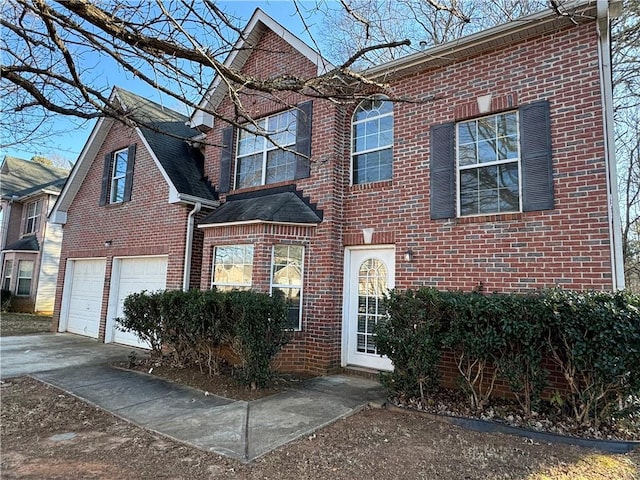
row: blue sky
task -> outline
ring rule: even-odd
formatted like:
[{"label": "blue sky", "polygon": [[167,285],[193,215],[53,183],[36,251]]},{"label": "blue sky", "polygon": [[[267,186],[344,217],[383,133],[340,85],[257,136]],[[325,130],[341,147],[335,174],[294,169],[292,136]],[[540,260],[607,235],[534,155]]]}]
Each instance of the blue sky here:
[{"label": "blue sky", "polygon": [[[0,158],[6,155],[29,159],[36,155],[48,157],[60,157],[73,162],[77,159],[89,136],[96,121],[85,122],[80,126],[80,120],[60,116],[56,120],[56,128],[68,132],[49,139],[46,145],[22,145],[7,149],[0,154]],[[277,0],[247,1],[231,1],[217,2],[230,15],[248,20],[256,8],[260,8],[304,41],[309,42],[302,23],[297,14],[293,3],[287,0]],[[126,76],[111,64],[106,62],[99,65],[100,80],[111,87],[118,86],[161,103],[170,108],[176,108],[174,99],[164,99],[153,89],[141,81]],[[322,19],[312,19],[311,22],[316,24],[319,32]],[[308,3],[312,8],[317,3],[313,0]]]}]

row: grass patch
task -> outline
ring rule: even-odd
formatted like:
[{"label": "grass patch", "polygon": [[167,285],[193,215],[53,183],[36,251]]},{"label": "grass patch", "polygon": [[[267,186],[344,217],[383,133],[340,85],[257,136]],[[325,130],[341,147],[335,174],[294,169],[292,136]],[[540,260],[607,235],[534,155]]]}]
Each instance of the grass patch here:
[{"label": "grass patch", "polygon": [[40,333],[51,332],[51,327],[52,317],[47,315],[38,315],[22,313],[17,313],[3,312],[0,316],[0,336],[13,336]]}]

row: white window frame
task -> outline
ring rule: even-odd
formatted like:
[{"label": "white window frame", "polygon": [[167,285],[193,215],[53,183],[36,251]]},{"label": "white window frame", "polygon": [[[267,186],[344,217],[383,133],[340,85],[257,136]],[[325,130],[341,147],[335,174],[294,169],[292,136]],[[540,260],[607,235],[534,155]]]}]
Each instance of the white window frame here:
[{"label": "white window frame", "polygon": [[[120,203],[124,202],[126,178],[129,159],[128,156],[128,147],[114,152],[113,157],[113,163],[111,169],[110,189],[109,196],[109,203],[112,204]],[[118,173],[117,168],[119,159],[123,159],[125,168],[123,173]],[[122,187],[122,191],[121,195],[118,195],[118,187],[121,183]]]},{"label": "white window frame", "polygon": [[[12,259],[5,260],[3,274],[2,289],[5,289],[11,291],[11,280],[12,280],[14,260]],[[6,283],[8,279],[8,284]]]},{"label": "white window frame", "polygon": [[[393,103],[385,97],[377,97],[369,100],[362,100],[354,111],[351,121],[351,166],[350,185],[357,185],[371,183],[378,181],[387,181],[393,179],[393,148],[395,135],[394,131],[395,127],[394,122],[394,112]],[[355,182],[355,158],[360,155],[364,155],[369,153],[380,152],[384,150],[391,150],[391,177],[369,181],[361,181]],[[357,126],[365,124],[374,120],[377,121],[386,117],[391,117],[392,121],[391,136],[391,141],[387,144],[377,146],[373,148],[360,150],[356,149],[357,142],[356,141],[355,131]],[[365,118],[361,120],[355,120],[356,116],[358,112],[364,110],[363,105],[370,101],[379,101],[391,103],[391,110],[388,112]],[[380,135],[380,131],[377,131],[377,135]]]},{"label": "white window frame", "polygon": [[[296,110],[291,109],[264,117],[257,122],[257,128],[249,125],[246,129],[258,132],[264,135],[254,134],[246,130],[240,129],[236,139],[235,158],[235,189],[255,187],[278,182],[267,182],[267,174],[269,154],[276,150],[281,150],[284,154],[292,156],[293,172],[290,178],[283,179],[279,181],[293,180],[295,176],[296,160],[295,149],[298,125]],[[240,166],[241,160],[260,154],[262,158],[260,184],[240,185]],[[269,131],[269,122],[286,116],[286,128]],[[247,152],[241,153],[243,142],[254,143],[254,148]]]},{"label": "white window frame", "polygon": [[[213,254],[212,265],[211,286],[221,291],[227,291],[235,289],[242,290],[248,290],[252,287],[254,258],[255,249],[253,244],[237,244],[235,245],[223,245],[215,246]],[[244,262],[241,264],[228,264],[231,265],[242,265],[244,273],[244,268],[249,265],[251,266],[251,276],[248,282],[230,282],[216,281],[216,269],[219,250],[225,249],[226,248],[243,248],[243,258]],[[248,252],[250,248],[250,263],[246,262],[247,258],[249,257]]]},{"label": "white window frame", "polygon": [[[522,208],[523,197],[522,190],[523,186],[522,177],[522,169],[520,140],[521,136],[519,115],[517,110],[513,110],[474,118],[468,120],[457,122],[455,127],[456,147],[455,157],[456,167],[456,185],[457,217],[468,217],[505,214],[522,212]],[[518,170],[518,197],[519,204],[517,210],[511,210],[474,213],[472,214],[462,214],[461,210],[462,206],[461,197],[462,192],[461,185],[461,172],[468,170],[476,170],[480,168],[494,166],[505,165],[508,164],[517,164]],[[461,126],[472,122],[476,122],[488,118],[496,117],[506,114],[514,114],[516,120],[517,146],[517,157],[502,160],[498,160],[462,166],[460,164],[460,137],[459,130]],[[476,135],[476,157],[477,153],[478,138]]]},{"label": "white window frame", "polygon": [[[35,263],[33,260],[18,260],[18,268],[17,281],[15,291],[17,296],[27,297],[31,295],[31,292],[33,284],[33,278]],[[22,276],[21,266],[26,263],[30,263],[31,267],[30,276]],[[29,289],[28,293],[20,293],[21,282],[25,280],[29,282]]]},{"label": "white window frame", "polygon": [[40,199],[27,203],[25,207],[26,210],[25,215],[25,222],[23,232],[24,235],[32,234],[38,231],[39,218],[41,214],[42,206],[42,201],[43,200]]},{"label": "white window frame", "polygon": [[[299,289],[298,321],[297,327],[292,328],[295,331],[300,331],[302,328],[302,317],[303,295],[305,247],[303,245],[295,244],[277,244],[272,246],[270,274],[270,294],[273,295],[274,289]],[[301,248],[300,267],[300,284],[280,284],[274,283],[275,263],[275,255],[276,247],[288,247],[288,253],[287,257],[290,261],[291,257],[290,254],[290,247]]]}]

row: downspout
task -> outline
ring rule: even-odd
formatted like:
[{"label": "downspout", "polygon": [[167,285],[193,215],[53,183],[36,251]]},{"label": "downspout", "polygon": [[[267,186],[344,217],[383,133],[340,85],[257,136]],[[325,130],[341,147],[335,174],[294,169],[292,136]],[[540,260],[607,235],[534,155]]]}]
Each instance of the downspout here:
[{"label": "downspout", "polygon": [[603,115],[604,143],[606,159],[605,164],[607,184],[609,233],[612,274],[612,286],[613,290],[625,289],[624,266],[624,261],[622,253],[622,234],[619,200],[617,188],[617,169],[615,153],[615,138],[613,114],[613,95],[610,35],[609,0],[596,0],[597,20],[599,67]]},{"label": "downspout", "polygon": [[202,205],[200,202],[196,202],[193,209],[188,216],[185,250],[185,256],[183,272],[183,291],[188,291],[190,282],[193,236],[195,224],[195,216],[201,209]]}]

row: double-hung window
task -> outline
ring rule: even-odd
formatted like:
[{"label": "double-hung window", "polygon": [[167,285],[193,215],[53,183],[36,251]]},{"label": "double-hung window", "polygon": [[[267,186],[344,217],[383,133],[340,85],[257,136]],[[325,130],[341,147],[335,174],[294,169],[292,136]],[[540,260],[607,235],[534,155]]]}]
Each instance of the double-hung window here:
[{"label": "double-hung window", "polygon": [[295,110],[290,110],[261,119],[257,124],[239,132],[236,159],[236,188],[250,187],[274,183],[294,179],[296,172],[296,155],[295,150],[297,126],[297,116]]},{"label": "double-hung window", "polygon": [[528,212],[554,209],[554,190],[550,104],[546,99],[521,106],[516,110],[494,114],[467,120],[436,125],[432,126],[430,132],[430,214],[432,219],[443,219],[518,212]]},{"label": "double-hung window", "polygon": [[128,153],[127,148],[114,153],[113,165],[111,175],[110,198],[110,203],[116,203],[123,202],[124,198],[127,167],[128,159]]},{"label": "double-hung window", "polygon": [[30,260],[20,260],[18,263],[18,270],[17,285],[16,294],[20,296],[29,296],[31,292],[31,287],[33,275],[34,262]]},{"label": "double-hung window", "polygon": [[362,101],[354,112],[352,120],[352,184],[360,184],[393,179],[393,102],[381,98]]},{"label": "double-hung window", "polygon": [[288,312],[287,327],[294,330],[301,330],[303,271],[304,247],[299,245],[275,245],[272,252],[271,279],[271,294],[278,292],[283,295],[288,305]]},{"label": "double-hung window", "polygon": [[26,205],[26,212],[23,233],[28,234],[34,233],[38,230],[38,225],[41,212],[41,207],[42,203],[39,199],[38,201],[31,202]]},{"label": "double-hung window", "polygon": [[252,282],[253,256],[254,250],[253,245],[233,245],[229,246],[215,246],[212,286],[221,291],[240,290],[247,290],[251,288]]},{"label": "double-hung window", "polygon": [[104,167],[102,181],[102,188],[100,200],[100,205],[117,204],[130,201],[132,196],[132,192],[134,165],[137,145],[133,144],[125,148],[109,153],[105,155]]},{"label": "double-hung window", "polygon": [[458,215],[462,216],[520,211],[520,162],[518,117],[517,112],[513,111],[457,123],[457,130],[458,206]]},{"label": "double-hung window", "polygon": [[13,273],[13,260],[6,260],[4,266],[2,289],[7,290],[11,290],[11,281]]}]

